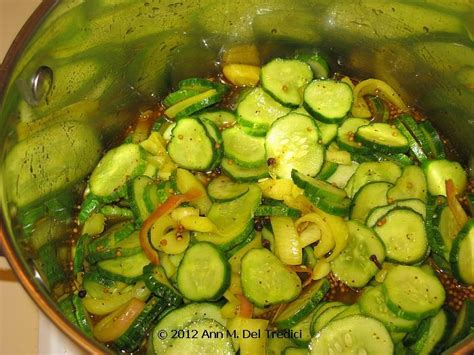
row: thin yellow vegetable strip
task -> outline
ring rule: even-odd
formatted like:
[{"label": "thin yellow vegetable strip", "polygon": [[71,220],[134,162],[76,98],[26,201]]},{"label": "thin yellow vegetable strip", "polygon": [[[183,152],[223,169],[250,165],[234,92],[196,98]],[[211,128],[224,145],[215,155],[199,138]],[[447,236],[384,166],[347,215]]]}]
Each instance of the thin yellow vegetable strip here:
[{"label": "thin yellow vegetable strip", "polygon": [[324,259],[319,259],[313,270],[312,279],[314,280],[318,280],[323,278],[327,276],[331,270],[331,266],[330,266],[329,262]]},{"label": "thin yellow vegetable strip", "polygon": [[310,223],[314,224],[319,228],[320,232],[320,238],[319,242],[314,249],[315,256],[319,258],[325,255],[335,247],[335,241],[330,228],[327,222],[325,221],[323,216],[317,213],[310,213],[303,216],[297,220],[295,224],[298,232],[301,233],[308,227]]},{"label": "thin yellow vegetable strip", "polygon": [[271,222],[274,234],[275,240],[276,253],[283,263],[289,265],[300,265],[302,262],[302,248],[300,244],[300,239],[292,219],[288,217],[271,217]]},{"label": "thin yellow vegetable strip", "polygon": [[379,96],[381,98],[391,103],[398,108],[404,111],[408,109],[407,105],[403,101],[399,95],[395,92],[393,88],[383,81],[375,79],[368,79],[358,83],[354,89],[354,100],[351,112],[354,117],[369,118],[372,116],[368,106],[364,99],[364,96],[369,95]]}]

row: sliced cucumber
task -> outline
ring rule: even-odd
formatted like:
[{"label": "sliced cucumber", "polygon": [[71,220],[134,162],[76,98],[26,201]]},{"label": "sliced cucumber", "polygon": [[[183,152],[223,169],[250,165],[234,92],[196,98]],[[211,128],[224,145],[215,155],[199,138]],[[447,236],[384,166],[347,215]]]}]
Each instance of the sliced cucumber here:
[{"label": "sliced cucumber", "polygon": [[280,201],[268,199],[264,199],[259,207],[255,211],[255,216],[283,216],[287,217],[296,218],[300,217],[301,213],[300,211],[294,208],[289,207]]},{"label": "sliced cucumber", "polygon": [[277,317],[274,322],[279,328],[284,329],[291,328],[308,316],[316,307],[328,291],[330,287],[330,285],[327,279],[322,279],[305,288],[298,298],[287,305],[283,311]]},{"label": "sliced cucumber", "polygon": [[339,306],[330,307],[322,311],[316,318],[314,315],[311,327],[311,333],[315,335],[319,333],[329,322],[341,313],[350,307],[347,305],[341,305]]},{"label": "sliced cucumber", "polygon": [[277,58],[264,65],[261,70],[261,83],[263,88],[275,99],[285,106],[294,107],[299,107],[303,100],[302,94],[306,86],[313,78],[313,73],[309,65],[304,62],[297,60],[285,59]]},{"label": "sliced cucumber", "polygon": [[428,188],[429,193],[434,196],[441,195],[446,196],[446,188],[445,184],[446,180],[451,179],[455,185],[457,193],[461,194],[465,191],[467,184],[467,174],[461,165],[457,162],[442,159],[438,160],[430,160],[426,161],[421,165],[426,175]]},{"label": "sliced cucumber", "polygon": [[[171,335],[181,329],[183,329],[189,324],[204,319],[213,320],[221,324],[225,324],[226,320],[222,317],[219,305],[208,303],[192,303],[177,309],[173,310],[165,315],[156,325],[151,335],[152,349],[156,354],[164,354],[173,350],[173,339]],[[184,354],[192,354],[188,352],[180,352]],[[167,334],[167,336],[163,338],[163,334]],[[185,338],[188,342],[191,339]]]},{"label": "sliced cucumber", "polygon": [[206,79],[200,78],[188,78],[180,81],[178,84],[179,89],[184,90],[195,90],[200,92],[204,92],[210,89],[216,89],[219,93],[223,93],[227,92],[229,88],[224,84]]},{"label": "sliced cucumber", "polygon": [[224,147],[224,155],[235,162],[242,167],[251,168],[255,168],[261,166],[266,163],[265,140],[263,137],[256,137],[246,134],[238,125],[222,131],[222,135]]},{"label": "sliced cucumber", "polygon": [[355,136],[356,141],[360,142],[364,145],[382,153],[403,153],[407,151],[409,147],[409,143],[407,138],[395,127],[386,123],[372,123],[365,126],[362,126],[357,129]]},{"label": "sliced cucumber", "polygon": [[359,299],[358,302],[360,305],[362,313],[368,316],[378,320],[384,324],[389,331],[394,332],[411,332],[417,327],[418,321],[401,318],[391,311],[386,304],[385,297],[383,292],[382,285],[377,285],[379,286],[367,288]]},{"label": "sliced cucumber", "polygon": [[191,170],[206,171],[211,168],[216,158],[216,152],[215,147],[205,128],[199,120],[195,118],[187,117],[179,120],[172,131],[172,136],[167,148],[171,158],[175,163],[184,168]]},{"label": "sliced cucumber", "polygon": [[474,300],[466,299],[459,313],[451,333],[448,340],[448,345],[452,345],[462,340],[471,333],[474,326]]},{"label": "sliced cucumber", "polygon": [[260,167],[254,168],[245,168],[241,167],[233,161],[229,159],[223,159],[221,163],[222,170],[228,175],[237,181],[244,182],[254,182],[264,178],[268,177],[269,175],[268,167],[266,163]]},{"label": "sliced cucumber", "polygon": [[189,300],[198,302],[215,300],[219,299],[230,285],[230,266],[223,253],[210,243],[205,242],[201,242],[195,244],[188,248],[178,268],[177,282],[178,288],[183,296]]},{"label": "sliced cucumber", "polygon": [[138,225],[141,225],[147,218],[150,214],[148,207],[145,200],[145,192],[148,186],[155,184],[153,180],[147,176],[142,175],[136,177],[129,183],[128,188],[128,194],[130,202],[130,206],[135,218]]},{"label": "sliced cucumber", "polygon": [[326,160],[323,165],[320,171],[317,176],[318,179],[325,180],[327,179],[334,174],[337,169],[339,165],[335,163],[331,162],[330,162]]},{"label": "sliced cucumber", "polygon": [[445,291],[441,283],[436,276],[426,272],[419,267],[399,265],[389,271],[382,285],[385,296],[389,309],[398,316],[403,318],[416,320],[425,318],[436,314],[445,301]]},{"label": "sliced cucumber", "polygon": [[209,120],[215,123],[219,128],[224,127],[230,127],[236,123],[236,119],[235,115],[232,111],[228,110],[216,109],[211,109],[199,112],[199,117]]},{"label": "sliced cucumber", "polygon": [[90,337],[94,336],[93,335],[93,328],[92,321],[88,313],[83,304],[83,299],[78,296],[74,294],[72,297],[72,304],[75,318],[79,328],[83,333]]},{"label": "sliced cucumber", "polygon": [[352,164],[350,165],[338,165],[336,171],[330,177],[326,179],[326,181],[332,184],[341,189],[344,189],[350,179],[356,171],[359,165],[357,162],[352,162]]},{"label": "sliced cucumber", "polygon": [[228,250],[241,243],[253,230],[253,220],[254,212],[260,203],[261,199],[261,191],[259,187],[255,185],[249,185],[249,191],[241,197],[228,202],[214,203],[206,216],[217,226],[217,233],[196,233],[195,238],[199,241],[208,241],[217,245],[224,250]]},{"label": "sliced cucumber", "polygon": [[363,222],[365,221],[371,210],[378,207],[387,205],[387,191],[390,191],[393,186],[393,184],[387,182],[383,182],[371,182],[365,185],[357,192],[352,201],[352,203],[350,215],[351,219],[356,220]]},{"label": "sliced cucumber", "polygon": [[370,182],[375,181],[384,181],[394,184],[402,172],[401,168],[395,163],[387,161],[381,162],[365,162],[360,164],[354,174],[348,182],[345,188],[346,193],[351,199],[361,187]]},{"label": "sliced cucumber", "polygon": [[310,354],[315,355],[321,355],[340,354],[344,353],[351,354],[351,353],[372,355],[385,354],[392,354],[394,347],[389,333],[382,323],[375,319],[360,315],[355,315],[336,320],[331,322],[316,335],[312,340],[309,346]]},{"label": "sliced cucumber", "polygon": [[266,249],[252,249],[242,258],[241,265],[241,281],[244,294],[252,303],[259,307],[264,307],[269,305],[289,302],[297,298],[301,291],[301,281],[295,272],[289,271],[273,253]]},{"label": "sliced cucumber", "polygon": [[344,310],[340,313],[335,316],[331,321],[335,321],[340,319],[355,315],[358,315],[362,313],[360,309],[360,307],[358,303],[355,303],[349,306]]},{"label": "sliced cucumber", "polygon": [[346,223],[349,230],[349,237],[346,245],[341,254],[331,261],[331,269],[336,278],[337,278],[351,287],[362,287],[366,285],[378,271],[377,263],[382,264],[385,259],[385,248],[381,240],[377,237],[373,231],[357,221],[349,221]]},{"label": "sliced cucumber", "polygon": [[340,147],[350,152],[363,153],[370,153],[370,148],[355,140],[355,136],[357,131],[360,127],[368,125],[370,122],[369,120],[361,118],[347,118],[338,129],[337,134],[337,141]]},{"label": "sliced cucumber", "polygon": [[324,162],[324,147],[318,143],[319,135],[318,129],[311,118],[300,114],[291,113],[274,121],[266,137],[265,144],[267,159],[272,161],[269,167],[270,174],[282,178],[291,178],[291,170],[295,169],[306,175],[313,176],[317,175],[321,168]]},{"label": "sliced cucumber", "polygon": [[120,337],[114,341],[114,345],[120,349],[124,350],[131,353],[138,349],[149,330],[154,322],[160,314],[166,307],[167,303],[162,301],[156,297],[152,297],[146,304],[142,311],[133,321],[126,331]]},{"label": "sliced cucumber", "polygon": [[459,229],[457,222],[453,213],[447,205],[443,205],[436,209],[436,215],[434,223],[437,223],[437,229],[441,238],[437,241],[441,243],[441,248],[444,252],[443,255],[445,260],[449,260],[453,242],[455,239]]},{"label": "sliced cucumber", "polygon": [[445,159],[446,157],[444,145],[438,133],[429,121],[425,121],[419,124],[420,131],[425,135],[427,146],[422,148],[427,152],[429,152],[429,156],[433,159]]},{"label": "sliced cucumber", "polygon": [[105,156],[101,159],[91,175],[89,183],[91,194],[107,202],[112,201],[124,196],[126,192],[125,185],[128,180],[143,173],[146,167],[146,153],[144,149],[138,145],[130,143],[121,145],[107,152]]},{"label": "sliced cucumber", "polygon": [[243,184],[237,183],[233,181],[228,177],[224,175],[220,175],[214,179],[208,184],[207,189],[209,197],[212,201],[217,202],[228,202],[240,197],[249,191],[249,187],[247,184]]},{"label": "sliced cucumber", "polygon": [[125,257],[134,255],[140,253],[142,249],[139,238],[139,232],[137,231],[130,234],[129,236],[122,239],[117,238],[117,232],[114,237],[107,235],[94,240],[93,242],[89,244],[88,248],[90,252],[87,255],[87,260],[92,263],[94,263],[103,260],[113,259],[117,257]]},{"label": "sliced cucumber", "polygon": [[317,51],[313,53],[298,53],[295,57],[295,59],[302,61],[308,64],[311,68],[316,79],[325,79],[329,78],[330,73],[329,72],[329,66],[327,62]]},{"label": "sliced cucumber", "polygon": [[220,93],[215,89],[211,89],[206,91],[190,97],[178,102],[172,106],[167,108],[164,113],[168,118],[173,119],[177,119],[189,116],[197,112],[218,102],[222,100],[222,93]]},{"label": "sliced cucumber", "polygon": [[159,297],[163,298],[167,302],[174,305],[179,305],[183,302],[182,296],[174,287],[169,281],[167,277],[164,269],[160,266],[155,266],[150,264],[144,267],[143,271],[145,284],[151,291]]},{"label": "sliced cucumber", "polygon": [[194,96],[202,92],[199,90],[185,89],[181,89],[167,95],[163,100],[163,104],[165,107],[169,107],[174,105],[178,103],[179,102]]},{"label": "sliced cucumber", "polygon": [[206,119],[200,117],[199,119],[204,126],[208,135],[212,139],[216,152],[216,156],[213,163],[209,169],[212,170],[218,167],[224,155],[223,140],[221,132],[216,124]]},{"label": "sliced cucumber", "polygon": [[112,280],[121,281],[127,283],[133,283],[140,279],[143,274],[143,268],[151,262],[149,260],[143,252],[141,252],[130,256],[101,261],[97,264],[99,272],[106,277]]},{"label": "sliced cucumber", "polygon": [[379,219],[375,225],[374,230],[383,242],[386,248],[386,255],[388,259],[396,262],[408,264],[413,264],[418,262],[425,258],[428,248],[428,242],[423,217],[419,214],[408,208],[404,207],[398,207],[393,209]]},{"label": "sliced cucumber", "polygon": [[459,280],[468,285],[474,285],[474,219],[470,219],[453,241],[449,259],[454,276]]},{"label": "sliced cucumber", "polygon": [[398,200],[391,204],[384,206],[377,207],[370,211],[365,223],[368,227],[373,228],[380,219],[386,214],[390,211],[398,207],[405,207],[409,208],[418,213],[426,220],[426,205],[422,201],[415,199],[408,199],[406,200]]},{"label": "sliced cucumber", "polygon": [[410,150],[413,154],[418,160],[421,163],[427,160],[428,158],[425,151],[423,149],[421,145],[417,142],[415,138],[412,134],[405,126],[402,122],[398,121],[395,121],[395,125],[400,132],[406,137],[409,143]]},{"label": "sliced cucumber", "polygon": [[427,192],[426,179],[423,171],[419,166],[414,165],[404,167],[402,174],[396,182],[394,187],[390,189],[387,193],[387,199],[391,202],[396,200],[413,199],[417,199],[426,202],[427,196]]},{"label": "sliced cucumber", "polygon": [[313,200],[322,199],[327,199],[331,201],[341,201],[347,196],[344,191],[324,181],[307,176],[296,170],[291,171],[291,177],[294,183],[300,188],[304,189],[306,195],[314,204]]},{"label": "sliced cucumber", "polygon": [[417,331],[417,341],[409,347],[415,354],[428,355],[437,352],[436,350],[441,350],[439,347],[445,339],[447,334],[449,334],[449,325],[448,318],[445,311],[442,308],[436,315],[430,318],[423,320],[422,323]]},{"label": "sliced cucumber", "polygon": [[246,95],[237,107],[237,120],[242,126],[250,128],[252,130],[256,130],[261,133],[256,135],[265,135],[265,134],[275,120],[287,114],[291,110],[283,106],[276,101],[261,88],[256,88],[246,94]]},{"label": "sliced cucumber", "polygon": [[353,97],[352,88],[347,84],[343,82],[337,82],[329,79],[327,80],[314,80],[307,86],[304,92],[304,107],[312,116],[321,121],[327,123],[339,123],[347,114],[351,108]]},{"label": "sliced cucumber", "polygon": [[[338,130],[338,124],[331,124],[320,122],[322,121],[315,120],[315,123],[319,130],[320,136],[319,142],[324,145],[328,145],[330,143],[336,138]],[[305,107],[300,106],[300,107],[292,111],[292,113],[296,113],[305,115],[311,117],[311,115],[303,108]]]}]

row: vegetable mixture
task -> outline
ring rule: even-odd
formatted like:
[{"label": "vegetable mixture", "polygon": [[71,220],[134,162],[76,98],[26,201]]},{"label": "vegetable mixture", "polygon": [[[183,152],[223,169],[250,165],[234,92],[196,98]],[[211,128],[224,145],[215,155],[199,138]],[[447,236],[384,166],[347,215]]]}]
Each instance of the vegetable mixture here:
[{"label": "vegetable mixture", "polygon": [[191,78],[180,81],[176,90],[165,97],[159,110],[143,112],[133,130],[120,145],[106,152],[91,175],[77,219],[81,235],[74,248],[73,263],[76,290],[60,300],[61,309],[83,331],[116,351],[134,352],[141,349],[156,354],[328,354],[437,354],[466,337],[473,330],[474,306],[474,279],[473,256],[474,235],[473,200],[464,168],[448,157],[443,141],[430,123],[408,108],[398,94],[384,82],[373,78],[357,82],[330,72],[327,62],[316,51],[272,60],[261,67],[236,63],[224,63],[223,76],[218,79]]}]

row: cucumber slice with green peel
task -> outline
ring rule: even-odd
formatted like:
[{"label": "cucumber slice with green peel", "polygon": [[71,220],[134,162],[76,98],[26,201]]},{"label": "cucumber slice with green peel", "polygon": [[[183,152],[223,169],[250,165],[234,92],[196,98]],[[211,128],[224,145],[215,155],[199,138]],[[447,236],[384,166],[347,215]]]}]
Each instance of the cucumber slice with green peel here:
[{"label": "cucumber slice with green peel", "polygon": [[326,79],[328,80],[314,80],[307,86],[304,92],[304,107],[312,116],[321,121],[327,123],[337,123],[341,122],[350,110],[352,105],[353,97],[352,89],[347,83]]},{"label": "cucumber slice with green peel", "polygon": [[212,140],[209,136],[205,128],[199,120],[195,118],[187,117],[179,120],[172,131],[172,135],[167,147],[168,152],[172,160],[181,167],[191,170],[206,171],[210,169],[216,158],[216,150]]},{"label": "cucumber slice with green peel", "polygon": [[294,107],[299,107],[303,100],[302,95],[305,87],[313,78],[313,73],[309,65],[304,62],[297,60],[276,58],[264,65],[261,69],[261,85],[271,96],[285,106]]},{"label": "cucumber slice with green peel", "polygon": [[83,299],[77,295],[73,294],[71,300],[75,318],[79,329],[85,334],[92,338],[93,335],[93,325],[89,315],[83,304]]},{"label": "cucumber slice with green peel", "polygon": [[261,191],[259,187],[255,185],[249,185],[249,191],[240,197],[228,202],[215,202],[207,214],[207,217],[217,226],[217,233],[195,233],[195,239],[199,241],[207,241],[215,244],[223,250],[228,250],[239,244],[246,239],[253,230],[253,218],[255,210],[259,205],[261,201]]},{"label": "cucumber slice with green peel", "polygon": [[187,249],[178,269],[177,280],[178,288],[184,298],[195,302],[212,301],[221,298],[224,293],[230,285],[230,265],[222,252],[212,244],[207,242],[200,242],[193,245]]},{"label": "cucumber slice with green peel", "polygon": [[203,111],[199,112],[198,116],[203,119],[211,121],[215,124],[220,128],[233,126],[236,122],[236,117],[233,111],[222,109],[210,109]]},{"label": "cucumber slice with green peel", "polygon": [[315,323],[321,314],[326,311],[326,309],[332,308],[333,307],[346,306],[344,303],[335,301],[330,301],[332,302],[320,302],[316,307],[312,314],[312,317],[310,326],[310,330],[311,336],[315,335],[314,331],[315,327]]},{"label": "cucumber slice with green peel", "polygon": [[222,136],[220,131],[216,124],[204,118],[200,118],[200,120],[204,126],[209,136],[213,141],[214,146],[216,150],[216,156],[213,163],[209,169],[212,170],[218,167],[224,155],[223,142]]},{"label": "cucumber slice with green peel", "polygon": [[382,242],[371,229],[356,221],[351,221],[346,222],[349,232],[349,237],[346,245],[341,254],[331,261],[331,268],[335,277],[351,287],[362,287],[366,285],[378,271],[377,263],[382,264],[385,259],[385,248]]},{"label": "cucumber slice with green peel", "polygon": [[[100,237],[90,241],[87,245],[87,250],[86,254],[88,259],[91,257],[94,258],[94,254],[111,251],[112,250],[116,251],[117,245],[127,238],[135,232],[135,227],[133,223],[127,222],[122,222],[115,225],[111,227]],[[91,258],[90,262],[95,262]]]},{"label": "cucumber slice with green peel", "polygon": [[163,299],[170,304],[178,306],[183,302],[183,298],[181,294],[175,288],[170,282],[167,277],[165,271],[162,266],[156,266],[151,264],[144,267],[143,271],[145,284],[149,290],[151,290],[154,294]]},{"label": "cucumber slice with green peel", "polygon": [[446,180],[451,179],[455,186],[458,194],[463,194],[467,186],[467,174],[461,165],[457,162],[444,159],[438,160],[428,160],[423,163],[422,167],[425,173],[427,181],[428,190],[431,195],[435,196],[439,195],[446,196],[446,188],[445,184]]},{"label": "cucumber slice with green peel", "polygon": [[316,79],[328,79],[330,74],[329,70],[329,66],[327,62],[317,51],[313,53],[298,53],[294,58],[300,61],[307,63],[311,68]]},{"label": "cucumber slice with green peel", "polygon": [[[303,348],[293,347],[289,347],[285,348],[282,354],[283,355],[307,355],[307,349]],[[301,343],[302,346],[306,346],[307,345],[305,341],[303,345],[303,343]],[[297,343],[300,341],[295,339],[294,338],[294,342]],[[309,344],[309,340],[310,340],[309,338],[308,342]]]},{"label": "cucumber slice with green peel", "polygon": [[403,207],[398,207],[393,209],[379,219],[374,227],[374,230],[383,242],[385,246],[387,259],[400,263],[409,264],[413,264],[419,262],[424,259],[428,250],[428,241],[424,221],[422,216],[409,208]]},{"label": "cucumber slice with green peel", "polygon": [[242,258],[241,265],[241,281],[244,294],[252,303],[259,307],[263,307],[274,304],[287,303],[297,298],[301,291],[301,281],[295,272],[289,271],[273,253],[266,249],[252,249]]},{"label": "cucumber slice with green peel", "polygon": [[406,129],[419,145],[423,151],[426,158],[431,152],[431,148],[430,150],[428,142],[426,137],[421,130],[416,120],[412,116],[405,114],[403,114],[397,119],[402,123]]},{"label": "cucumber slice with green peel", "polygon": [[421,145],[417,142],[415,138],[412,134],[405,126],[403,123],[397,120],[394,123],[397,128],[407,139],[409,143],[410,150],[413,154],[418,160],[421,163],[427,160],[428,160],[427,154],[426,153],[423,149]]},{"label": "cucumber slice with green peel", "polygon": [[322,279],[305,288],[298,298],[287,305],[285,309],[280,313],[274,321],[275,325],[281,329],[287,329],[294,326],[310,314],[324,297],[329,290],[330,286],[328,279]]},{"label": "cucumber slice with green peel", "polygon": [[182,90],[195,90],[200,92],[204,92],[210,89],[216,89],[220,93],[226,93],[230,87],[221,83],[201,78],[188,78],[181,80],[178,84],[178,88]]},{"label": "cucumber slice with green peel", "polygon": [[445,252],[442,254],[445,259],[449,261],[450,254],[452,249],[452,244],[455,239],[459,229],[456,219],[450,208],[445,205],[443,205],[436,209],[436,216],[434,222],[437,226],[437,229],[441,238],[439,241],[442,244],[441,249]]},{"label": "cucumber slice with green peel", "polygon": [[265,134],[268,130],[274,121],[280,117],[285,116],[291,110],[288,108],[283,106],[275,100],[261,88],[255,88],[247,94],[243,100],[237,105],[237,121],[243,126],[261,131]]},{"label": "cucumber slice with green peel", "polygon": [[386,122],[389,120],[390,116],[389,108],[385,101],[379,97],[375,96],[367,95],[366,97],[367,101],[367,105],[368,105],[373,117],[374,121],[381,122]]},{"label": "cucumber slice with green peel", "polygon": [[363,314],[378,320],[383,323],[388,330],[392,332],[410,332],[417,328],[418,321],[405,319],[398,316],[389,309],[386,303],[382,285],[378,285],[378,286],[367,288],[359,299],[358,302],[361,308]]},{"label": "cucumber slice with green peel", "polygon": [[232,160],[242,167],[251,168],[255,168],[263,165],[266,163],[265,138],[252,136],[247,134],[238,126],[233,127],[222,131],[222,135],[224,147],[224,154],[227,158]]},{"label": "cucumber slice with green peel", "polygon": [[423,147],[425,151],[429,152],[429,157],[433,159],[445,159],[446,157],[444,145],[438,133],[429,121],[425,121],[418,124],[421,131],[425,136],[428,147]]},{"label": "cucumber slice with green peel", "polygon": [[426,202],[427,198],[427,188],[426,179],[423,170],[419,167],[415,165],[410,165],[412,166],[407,166],[403,169],[402,174],[398,179],[395,184],[387,193],[387,198],[390,202],[398,200],[411,199],[417,199]]},{"label": "cucumber slice with green peel", "polygon": [[272,216],[282,216],[294,218],[300,218],[301,214],[300,210],[293,208],[289,207],[280,201],[264,199],[259,207],[255,211],[255,217]]},{"label": "cucumber slice with green peel", "polygon": [[361,314],[361,312],[360,307],[358,303],[354,303],[346,308],[345,310],[335,316],[331,321],[335,321],[340,319],[355,315],[357,315]]},{"label": "cucumber slice with green peel", "polygon": [[292,170],[291,175],[292,180],[297,186],[305,191],[305,195],[314,203],[313,200],[320,199],[326,199],[332,201],[340,201],[344,200],[347,196],[344,190],[338,188],[322,180],[316,179],[308,176],[296,170]]},{"label": "cucumber slice with green peel", "polygon": [[222,93],[220,93],[215,89],[211,89],[206,91],[190,97],[183,100],[167,108],[164,113],[168,118],[173,119],[177,119],[189,116],[203,109],[221,101],[222,97]]},{"label": "cucumber slice with green peel", "polygon": [[[173,349],[174,347],[173,343],[174,341],[171,336],[164,337],[162,336],[163,332],[170,334],[184,328],[190,323],[205,319],[213,320],[221,324],[226,324],[226,320],[222,317],[220,308],[218,305],[209,303],[192,303],[180,308],[172,310],[159,320],[151,334],[152,351],[157,354],[164,354]],[[191,354],[188,352],[180,352],[183,353]],[[209,342],[209,338],[205,340]]]},{"label": "cucumber slice with green peel", "polygon": [[318,179],[325,180],[327,179],[334,174],[337,169],[339,165],[335,163],[327,161],[325,161],[320,171],[317,176]]},{"label": "cucumber slice with green peel", "polygon": [[230,178],[224,175],[220,175],[214,179],[208,184],[207,189],[208,194],[211,201],[216,202],[226,202],[231,201],[242,196],[248,192],[249,188],[248,184],[237,183]]},{"label": "cucumber slice with green peel", "polygon": [[453,241],[449,259],[454,276],[460,281],[468,285],[474,285],[474,257],[473,259],[474,251],[474,219],[470,219],[456,237]]},{"label": "cucumber slice with green peel", "polygon": [[145,221],[150,214],[148,207],[145,201],[145,192],[147,187],[154,184],[154,180],[145,175],[135,177],[129,184],[128,187],[128,194],[130,202],[130,206],[133,213],[135,217],[137,225],[141,225]]},{"label": "cucumber slice with green peel", "polygon": [[346,305],[340,305],[342,306],[337,306],[328,308],[321,313],[319,315],[317,318],[313,318],[313,321],[311,325],[311,333],[316,335],[327,325],[328,325],[331,320],[344,311],[350,306]]},{"label": "cucumber slice with green peel", "polygon": [[326,181],[337,187],[343,190],[352,176],[356,171],[360,163],[354,162],[353,161],[351,165],[338,165],[336,170],[331,176],[326,179]]},{"label": "cucumber slice with green peel", "polygon": [[351,353],[372,355],[385,354],[392,354],[394,347],[389,333],[382,323],[372,318],[360,315],[355,315],[336,320],[331,322],[316,335],[312,340],[309,346],[310,354],[315,355],[324,355],[346,353]]},{"label": "cucumber slice with green peel", "polygon": [[474,326],[474,300],[466,299],[458,314],[457,318],[451,333],[448,339],[448,344],[451,345],[455,344],[465,338],[471,333]]},{"label": "cucumber slice with green peel", "polygon": [[313,176],[318,174],[324,162],[324,147],[318,143],[319,135],[318,129],[311,118],[300,114],[290,113],[274,122],[267,134],[265,144],[267,159],[273,162],[269,165],[270,175],[282,178],[291,178],[291,170],[295,169],[306,175]]},{"label": "cucumber slice with green peel", "polygon": [[97,263],[98,270],[103,276],[112,280],[119,281],[126,283],[132,283],[137,281],[143,276],[143,267],[149,264],[150,261],[143,252],[141,252],[130,256],[124,257],[120,257],[113,259],[101,261]]},{"label": "cucumber slice with green peel", "polygon": [[164,202],[160,199],[159,192],[159,185],[155,183],[151,184],[150,184],[145,187],[144,195],[144,199],[145,205],[149,213],[151,213],[155,210],[157,206]]},{"label": "cucumber slice with green peel", "polygon": [[348,197],[340,201],[332,201],[327,199],[310,197],[306,195],[313,205],[325,212],[336,216],[345,217],[349,214],[351,201]]},{"label": "cucumber slice with green peel", "polygon": [[117,339],[113,341],[113,344],[120,349],[124,350],[131,353],[138,349],[156,319],[167,306],[167,303],[156,297],[152,297],[146,304],[141,312],[133,321],[126,331]]},{"label": "cucumber slice with green peel", "polygon": [[436,314],[444,303],[446,295],[442,284],[436,276],[426,272],[421,268],[413,266],[398,265],[388,272],[382,285],[388,308],[399,317],[407,319],[417,320],[425,318]]},{"label": "cucumber slice with green peel", "polygon": [[190,202],[190,205],[199,209],[201,214],[206,214],[211,209],[212,203],[207,194],[206,189],[203,185],[199,179],[190,172],[184,169],[178,168],[172,176],[172,181],[174,184],[177,191],[183,194],[185,194],[192,190],[196,190],[202,193],[201,197],[197,198]]},{"label": "cucumber slice with green peel", "polygon": [[355,137],[356,141],[360,142],[364,145],[382,153],[405,153],[409,147],[409,143],[407,138],[395,127],[386,123],[371,123],[367,125],[359,127],[356,132]]},{"label": "cucumber slice with green peel", "polygon": [[[303,347],[307,347],[311,339],[311,332],[310,328],[312,319],[314,314],[314,311],[308,315],[296,324],[290,328],[290,332],[293,332],[293,334],[298,334],[298,336],[291,339],[297,345]],[[299,349],[305,351],[304,355],[308,353],[306,348],[304,349]]]},{"label": "cucumber slice with green peel", "polygon": [[416,342],[409,347],[416,354],[427,355],[438,352],[435,350],[441,350],[439,347],[446,338],[449,333],[449,323],[447,315],[445,311],[442,308],[436,315],[427,319],[423,320],[416,332],[417,336]]},{"label": "cucumber slice with green peel", "polygon": [[372,209],[366,219],[365,223],[368,227],[373,228],[380,219],[386,214],[390,211],[398,207],[405,207],[409,208],[418,213],[426,220],[427,210],[425,203],[423,201],[415,199],[408,199],[404,200],[398,200],[391,204],[384,206],[376,207]]},{"label": "cucumber slice with green peel", "polygon": [[[199,320],[193,321],[187,324],[182,330],[184,334],[191,334],[190,338],[182,337],[176,337],[171,344],[172,351],[168,351],[167,354],[212,354],[233,355],[235,352],[232,341],[232,338],[224,335],[230,332],[220,323],[214,320],[204,318]],[[211,339],[206,337],[207,334],[222,334],[222,336],[217,336]],[[192,336],[195,335],[199,334],[199,336]]]},{"label": "cucumber slice with green peel", "polygon": [[235,180],[241,182],[254,182],[264,178],[269,177],[269,173],[267,163],[261,166],[256,168],[247,168],[241,167],[233,161],[229,159],[224,158],[221,163],[221,167],[224,172]]},{"label": "cucumber slice with green peel", "polygon": [[109,240],[105,241],[102,240],[103,237],[96,239],[88,245],[89,250],[94,250],[87,253],[87,260],[92,263],[94,263],[103,260],[113,259],[117,257],[122,257],[131,256],[140,253],[142,249],[139,238],[139,232],[135,231],[127,237],[119,241],[115,240],[116,241],[109,242],[110,236],[106,236]]},{"label": "cucumber slice with green peel", "polygon": [[126,184],[128,180],[143,173],[147,164],[146,157],[147,153],[142,147],[136,144],[131,143],[121,145],[113,149],[108,151],[100,161],[92,173],[89,182],[90,191],[92,195],[105,202],[109,202],[124,196],[126,192]]},{"label": "cucumber slice with green peel", "polygon": [[354,174],[345,186],[345,190],[350,198],[354,197],[361,187],[372,181],[385,181],[394,184],[401,175],[402,171],[398,165],[392,162],[386,161],[381,162],[365,162],[360,164]]},{"label": "cucumber slice with green peel", "polygon": [[341,148],[346,150],[350,152],[358,153],[362,153],[362,154],[370,152],[370,148],[355,140],[355,136],[357,131],[360,127],[368,125],[370,122],[369,120],[361,118],[347,118],[337,130],[337,142]]},{"label": "cucumber slice with green peel", "polygon": [[[331,124],[320,122],[322,121],[315,120],[315,123],[319,130],[320,135],[319,142],[320,144],[327,145],[333,141],[336,138],[338,130],[338,124]],[[311,117],[311,116],[301,105],[300,107],[292,111],[292,113],[296,113],[305,115]]]},{"label": "cucumber slice with green peel", "polygon": [[194,96],[202,92],[202,91],[198,90],[186,89],[181,89],[167,95],[163,100],[163,104],[165,107],[169,107],[174,105],[184,100]]},{"label": "cucumber slice with green peel", "polygon": [[350,216],[351,219],[360,221],[364,222],[372,209],[382,206],[388,205],[387,198],[387,192],[391,190],[394,185],[390,183],[386,182],[370,182],[362,187],[355,195],[352,201]]}]

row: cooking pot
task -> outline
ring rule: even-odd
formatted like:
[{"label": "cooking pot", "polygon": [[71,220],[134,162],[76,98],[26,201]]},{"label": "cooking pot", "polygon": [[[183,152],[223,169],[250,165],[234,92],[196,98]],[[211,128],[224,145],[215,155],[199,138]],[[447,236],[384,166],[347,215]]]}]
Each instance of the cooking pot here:
[{"label": "cooking pot", "polygon": [[[188,0],[179,2],[175,0],[45,0],[26,23],[8,53],[0,72],[0,172],[1,222],[0,239],[3,251],[22,284],[41,309],[67,334],[88,352],[105,352],[106,348],[82,334],[61,315],[54,301],[70,287],[70,252],[76,232],[69,216],[73,213],[84,187],[84,180],[96,164],[103,150],[113,145],[140,109],[154,106],[179,79],[194,76],[207,76],[218,72],[220,53],[238,43],[256,43],[263,60],[276,56],[291,54],[295,49],[318,48],[329,58],[333,69],[360,78],[374,77],[386,81],[398,91],[407,103],[422,110],[452,144],[460,160],[467,166],[474,167],[474,3],[470,0],[423,0],[401,1],[365,0],[356,1],[328,0],[275,0],[268,2],[256,0]],[[56,212],[55,217],[48,217],[51,210]]]}]

